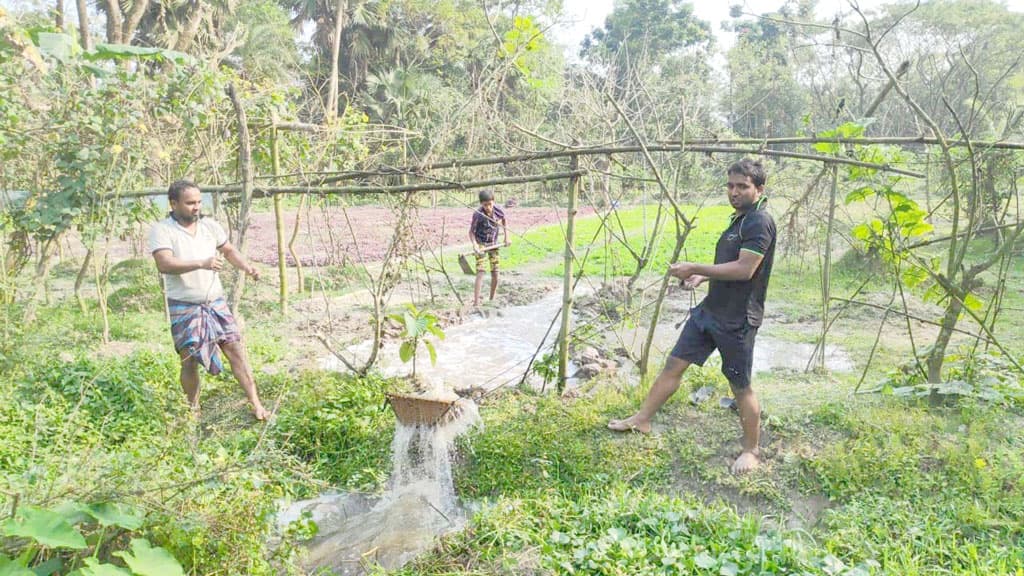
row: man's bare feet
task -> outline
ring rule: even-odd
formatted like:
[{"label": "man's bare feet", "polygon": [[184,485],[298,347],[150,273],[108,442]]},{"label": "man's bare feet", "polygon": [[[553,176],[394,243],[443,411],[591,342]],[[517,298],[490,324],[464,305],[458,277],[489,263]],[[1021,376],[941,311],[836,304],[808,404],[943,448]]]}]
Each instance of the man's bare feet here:
[{"label": "man's bare feet", "polygon": [[760,465],[759,455],[754,451],[744,450],[732,465],[731,470],[733,474],[739,475],[750,471],[756,468]]},{"label": "man's bare feet", "polygon": [[254,417],[259,421],[266,421],[271,415],[271,413],[261,406],[255,406],[253,410]]},{"label": "man's bare feet", "polygon": [[610,420],[607,426],[610,430],[620,432],[636,432],[646,434],[651,432],[651,423],[648,421],[640,421],[636,415],[629,418],[620,420]]}]

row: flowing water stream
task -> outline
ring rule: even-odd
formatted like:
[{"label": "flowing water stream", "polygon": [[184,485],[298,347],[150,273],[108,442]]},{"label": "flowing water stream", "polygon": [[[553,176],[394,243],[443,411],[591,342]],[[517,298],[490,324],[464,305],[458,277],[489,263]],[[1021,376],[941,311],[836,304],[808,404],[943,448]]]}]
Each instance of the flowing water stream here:
[{"label": "flowing water stream", "polygon": [[[453,490],[451,457],[455,437],[480,421],[474,403],[464,400],[460,418],[441,426],[409,426],[397,423],[392,448],[392,473],[388,492],[379,497],[360,494],[330,494],[294,504],[282,510],[277,520],[282,528],[307,513],[318,525],[321,531],[308,546],[307,566],[332,568],[336,573],[352,575],[365,573],[365,567],[373,563],[395,569],[432,546],[438,536],[461,528],[467,520]],[[552,348],[558,325],[548,333],[548,328],[561,306],[561,294],[557,290],[528,305],[485,310],[487,313],[446,329],[446,339],[436,342],[438,364],[432,367],[422,353],[416,374],[440,390],[479,388],[487,391],[519,381],[529,362],[540,347],[542,353]],[[758,336],[754,360],[754,372],[776,368],[803,369],[814,346],[772,338],[770,322]],[[388,342],[380,352],[378,370],[389,376],[407,375],[411,368],[398,358],[398,344]],[[656,357],[663,357],[671,348],[679,332],[676,318],[666,318],[657,326],[654,345]],[[843,350],[830,345],[826,350],[826,366],[835,371],[852,370],[852,364]],[[347,352],[361,358],[369,352],[370,342],[350,347]],[[332,355],[319,361],[324,369],[345,369]],[[647,330],[641,327],[640,332],[623,338],[636,346]],[[526,381],[539,388],[541,380],[533,374]]]},{"label": "flowing water stream", "polygon": [[320,531],[308,545],[304,563],[311,568],[328,568],[341,575],[357,575],[365,573],[368,566],[375,564],[394,570],[431,547],[438,536],[461,529],[466,521],[466,515],[454,493],[451,458],[455,438],[480,422],[474,403],[460,403],[458,418],[437,426],[397,424],[392,445],[392,472],[388,491],[379,498],[357,493],[323,495],[315,499],[297,502],[283,509],[278,516],[278,524],[283,529],[306,514],[319,526]]}]

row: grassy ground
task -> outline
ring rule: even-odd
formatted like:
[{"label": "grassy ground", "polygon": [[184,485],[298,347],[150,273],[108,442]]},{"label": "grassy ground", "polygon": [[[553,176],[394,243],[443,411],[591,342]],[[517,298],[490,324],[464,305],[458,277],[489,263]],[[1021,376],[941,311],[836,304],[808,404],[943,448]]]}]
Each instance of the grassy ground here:
[{"label": "grassy ground", "polygon": [[[711,367],[688,374],[681,391],[664,409],[651,436],[613,434],[603,427],[607,420],[634,411],[647,388],[633,374],[606,378],[580,392],[562,398],[513,389],[487,398],[480,410],[485,426],[461,441],[456,490],[477,511],[468,527],[399,574],[1024,574],[1024,417],[1019,404],[959,395],[937,405],[915,396],[852,393],[862,375],[772,371],[754,382],[762,401],[764,468],[738,479],[727,472],[739,449],[737,418],[713,402],[691,407],[685,393],[705,383],[726,390],[721,375]],[[278,411],[271,426],[253,422],[231,377],[206,378],[201,419],[190,418],[177,384],[177,367],[161,312],[149,298],[152,277],[124,268],[117,280],[119,302],[111,325],[113,344],[100,344],[95,303],[83,314],[72,301],[42,308],[31,328],[20,322],[20,308],[5,308],[0,384],[0,488],[10,510],[15,501],[55,509],[62,501],[115,502],[143,511],[146,520],[140,528],[108,530],[82,524],[99,558],[113,562],[129,537],[143,537],[173,553],[191,574],[300,574],[297,553],[311,525],[277,535],[270,524],[277,500],[312,496],[329,488],[377,491],[387,479],[393,416],[380,405],[385,380],[354,378],[310,369],[288,323],[274,314],[272,289],[245,305],[248,344],[264,399]],[[849,309],[834,327],[829,341],[841,345],[861,368],[874,353],[862,390],[899,379],[911,349],[904,323],[890,320],[875,347],[880,313],[862,307]],[[771,281],[769,312],[775,337],[802,343],[815,338],[820,310],[817,265],[813,257],[781,260]],[[554,272],[561,231],[553,226],[518,238],[502,263],[507,270]],[[837,264],[833,292],[847,296],[868,277],[861,299],[886,304],[890,287],[878,270],[853,258]],[[596,218],[579,222],[580,254],[594,244],[585,271],[596,277],[632,271],[628,253],[602,253]],[[705,261],[729,211],[704,209],[687,257]],[[1005,307],[1024,309],[1024,258],[1012,265]],[[645,226],[642,210],[623,210],[618,234],[638,242]],[[1024,344],[1024,331],[1008,311],[995,332],[1018,352]],[[38,560],[60,556],[69,568],[85,554],[44,547]],[[666,233],[658,246],[652,269],[661,270],[673,239]],[[932,319],[938,309],[914,294],[911,309]],[[25,540],[6,538],[1,553],[10,556],[25,549]],[[914,323],[918,347],[928,343],[929,327]],[[962,373],[994,369],[963,364]],[[963,336],[951,352],[974,341]]]}]

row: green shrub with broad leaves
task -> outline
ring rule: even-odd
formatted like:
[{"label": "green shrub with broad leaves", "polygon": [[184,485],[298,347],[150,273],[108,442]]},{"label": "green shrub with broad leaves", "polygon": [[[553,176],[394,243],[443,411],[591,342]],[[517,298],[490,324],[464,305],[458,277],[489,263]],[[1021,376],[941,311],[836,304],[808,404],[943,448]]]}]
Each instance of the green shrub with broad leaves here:
[{"label": "green shrub with broad leaves", "polygon": [[144,526],[145,519],[139,511],[127,506],[115,503],[102,503],[87,505],[74,502],[67,502],[53,509],[21,505],[0,527],[6,540],[22,547],[20,554],[12,559],[0,553],[0,576],[47,576],[61,572],[73,576],[185,576],[184,568],[165,548],[153,546],[146,538],[131,538],[125,549],[111,550],[112,545],[124,543],[125,538]]}]

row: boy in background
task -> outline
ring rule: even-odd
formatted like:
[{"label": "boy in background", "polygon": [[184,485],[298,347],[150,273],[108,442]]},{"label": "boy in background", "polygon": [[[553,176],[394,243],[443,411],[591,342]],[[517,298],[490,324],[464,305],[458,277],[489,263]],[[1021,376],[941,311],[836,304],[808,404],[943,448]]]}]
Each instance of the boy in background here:
[{"label": "boy in background", "polygon": [[[494,193],[489,190],[483,190],[479,194],[480,207],[473,213],[469,231],[469,236],[473,246],[476,259],[476,274],[473,305],[480,306],[480,293],[485,272],[484,267],[485,259],[489,261],[491,275],[490,294],[490,300],[494,300],[499,280],[499,246],[510,246],[506,219],[503,209],[494,203]],[[503,236],[503,244],[498,243],[499,227]]]}]

